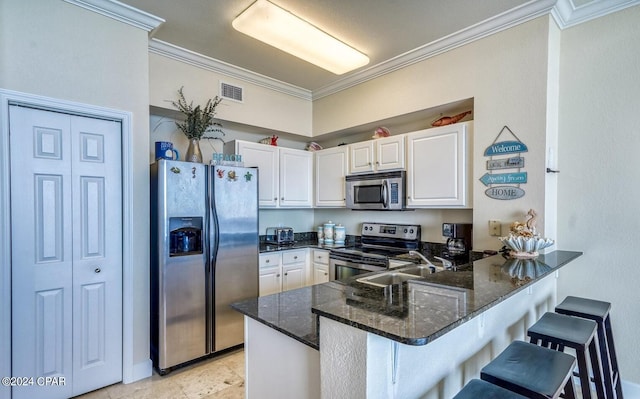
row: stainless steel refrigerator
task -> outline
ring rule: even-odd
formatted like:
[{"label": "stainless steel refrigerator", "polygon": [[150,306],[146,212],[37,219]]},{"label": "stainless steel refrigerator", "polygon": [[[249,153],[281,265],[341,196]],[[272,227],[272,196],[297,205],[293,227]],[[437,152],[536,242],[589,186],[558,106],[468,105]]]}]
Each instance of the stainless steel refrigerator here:
[{"label": "stainless steel refrigerator", "polygon": [[158,159],[151,167],[151,350],[153,363],[160,373],[165,373],[175,366],[242,344],[244,339],[243,316],[229,307],[231,303],[258,295],[258,169],[230,166],[208,166],[201,164]]}]

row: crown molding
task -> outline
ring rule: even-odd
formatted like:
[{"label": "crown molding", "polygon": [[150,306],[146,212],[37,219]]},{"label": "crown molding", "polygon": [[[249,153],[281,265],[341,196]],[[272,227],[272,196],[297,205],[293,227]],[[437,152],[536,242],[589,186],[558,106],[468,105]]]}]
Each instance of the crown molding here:
[{"label": "crown molding", "polygon": [[562,29],[576,25],[635,5],[640,4],[640,0],[593,0],[580,6],[576,6],[573,0],[558,0],[556,5],[552,10],[551,14],[558,25]]},{"label": "crown molding", "polygon": [[66,2],[86,9],[141,29],[151,32],[160,26],[165,20],[161,18],[145,12],[115,0],[63,0]]},{"label": "crown molding", "polygon": [[180,47],[154,38],[151,38],[149,45],[149,52],[164,56],[194,66],[207,70],[218,73],[282,93],[310,101],[312,98],[311,91],[254,72]]}]

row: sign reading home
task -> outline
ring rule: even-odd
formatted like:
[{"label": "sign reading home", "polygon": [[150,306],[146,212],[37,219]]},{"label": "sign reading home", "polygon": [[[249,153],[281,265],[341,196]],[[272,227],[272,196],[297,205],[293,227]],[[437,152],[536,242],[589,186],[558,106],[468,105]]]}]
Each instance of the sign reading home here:
[{"label": "sign reading home", "polygon": [[[479,180],[486,186],[485,195],[491,198],[501,200],[510,200],[520,198],[524,196],[525,192],[519,185],[526,184],[528,176],[526,171],[522,171],[525,164],[524,158],[521,154],[528,151],[526,144],[519,140],[517,136],[505,125],[492,144],[485,149],[484,156],[489,157],[486,163],[487,172]],[[513,139],[502,141],[498,141],[500,137],[505,131],[511,134]]]}]

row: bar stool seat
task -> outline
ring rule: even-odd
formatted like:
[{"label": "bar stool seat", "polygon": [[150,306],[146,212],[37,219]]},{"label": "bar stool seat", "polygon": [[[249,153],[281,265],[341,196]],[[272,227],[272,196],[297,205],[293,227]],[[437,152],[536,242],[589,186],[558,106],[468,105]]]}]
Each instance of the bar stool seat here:
[{"label": "bar stool seat", "polygon": [[606,398],[611,399],[623,399],[623,395],[611,325],[610,317],[611,303],[603,301],[571,296],[567,296],[555,309],[556,313],[579,317],[595,321],[597,325],[597,336],[604,379]]},{"label": "bar stool seat", "polygon": [[589,358],[593,374],[598,398],[604,398],[604,387],[600,364],[600,355],[595,337],[596,333],[596,323],[591,320],[559,314],[547,312],[527,331],[531,343],[536,344],[556,350],[563,351],[565,347],[573,348],[576,352],[582,395],[582,399],[591,399],[589,370],[586,362]]},{"label": "bar stool seat", "polygon": [[521,341],[514,341],[499,355],[481,370],[481,379],[527,397],[544,399],[549,398],[558,398],[564,389],[564,397],[568,399],[575,399],[575,389],[573,384],[572,373],[575,363],[575,358],[568,354]]},{"label": "bar stool seat", "polygon": [[474,379],[468,382],[463,388],[453,399],[479,399],[483,398],[500,399],[526,399],[527,397],[521,395],[485,381],[477,379]]}]

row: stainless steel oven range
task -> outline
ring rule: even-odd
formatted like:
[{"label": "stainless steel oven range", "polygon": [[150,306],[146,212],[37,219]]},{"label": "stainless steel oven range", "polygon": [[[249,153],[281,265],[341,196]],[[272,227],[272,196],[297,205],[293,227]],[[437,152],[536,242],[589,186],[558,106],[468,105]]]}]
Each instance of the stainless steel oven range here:
[{"label": "stainless steel oven range", "polygon": [[389,224],[364,222],[361,228],[361,239],[359,244],[353,247],[345,248],[335,248],[330,250],[330,280],[343,280],[361,274],[389,269],[391,258],[419,249],[421,237],[421,227],[417,225]]}]

